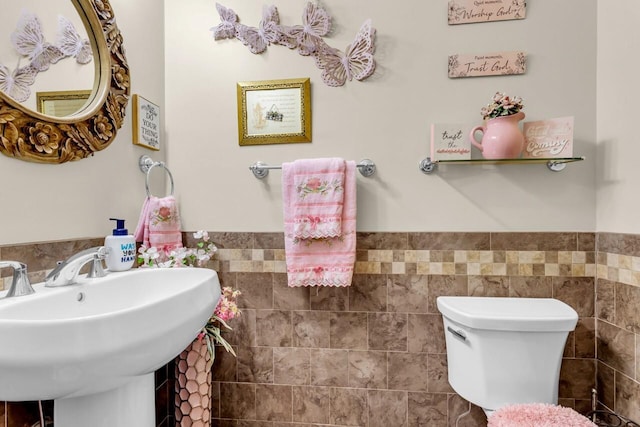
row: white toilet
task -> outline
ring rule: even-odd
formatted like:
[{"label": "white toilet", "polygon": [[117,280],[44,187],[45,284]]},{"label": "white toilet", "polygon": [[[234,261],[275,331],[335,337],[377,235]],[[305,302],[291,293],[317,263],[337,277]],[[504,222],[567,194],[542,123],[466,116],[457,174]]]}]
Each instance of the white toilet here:
[{"label": "white toilet", "polygon": [[487,415],[504,405],[520,403],[546,403],[557,404],[559,376],[563,352],[568,333],[576,328],[578,316],[574,309],[559,300],[548,298],[510,298],[442,296],[437,298],[437,307],[443,316],[447,350],[449,383],[460,396],[483,409]]}]

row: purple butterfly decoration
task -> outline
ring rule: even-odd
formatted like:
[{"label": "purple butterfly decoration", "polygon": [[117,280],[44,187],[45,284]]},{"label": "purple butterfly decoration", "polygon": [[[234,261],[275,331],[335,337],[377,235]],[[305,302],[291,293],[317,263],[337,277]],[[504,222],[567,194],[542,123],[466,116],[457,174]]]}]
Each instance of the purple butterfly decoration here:
[{"label": "purple butterfly decoration", "polygon": [[306,7],[302,16],[302,25],[297,25],[289,27],[281,27],[285,36],[283,39],[283,44],[290,48],[297,48],[300,54],[306,56],[314,53],[320,47],[325,44],[322,38],[328,34],[331,28],[331,18],[326,10],[309,2]]},{"label": "purple butterfly decoration", "polygon": [[281,37],[281,33],[279,25],[279,18],[277,10],[275,6],[264,6],[263,11],[263,17],[258,28],[251,27],[240,24],[237,25],[236,37],[245,45],[249,47],[249,49],[252,53],[257,54],[264,52],[271,43],[278,43]]},{"label": "purple butterfly decoration", "polygon": [[275,6],[265,6],[258,28],[238,23],[238,17],[234,11],[216,3],[221,22],[212,29],[215,40],[236,38],[249,48],[252,53],[259,54],[265,51],[270,44],[277,44],[298,50],[299,54],[313,57],[317,66],[322,70],[322,79],[329,86],[343,86],[347,80],[363,80],[372,75],[376,67],[373,55],[375,48],[374,44],[376,31],[371,25],[371,20],[365,21],[351,44],[347,46],[344,52],[330,46],[323,39],[331,31],[331,18],[325,9],[308,1],[302,16],[302,25],[280,26],[278,11]]},{"label": "purple butterfly decoration", "polygon": [[238,21],[238,17],[234,11],[223,6],[216,2],[216,8],[219,14],[221,21],[221,23],[216,26],[211,28],[210,30],[213,31],[215,40],[236,38],[236,29]]},{"label": "purple butterfly decoration", "polygon": [[318,67],[322,70],[322,78],[325,83],[330,86],[343,86],[347,80],[355,79],[360,81],[370,76],[375,70],[375,61],[373,56],[374,48],[374,39],[376,30],[371,27],[371,21],[367,20],[362,26],[357,34],[355,39],[352,44],[348,45],[344,53],[334,48],[325,45],[314,54],[314,58]]}]

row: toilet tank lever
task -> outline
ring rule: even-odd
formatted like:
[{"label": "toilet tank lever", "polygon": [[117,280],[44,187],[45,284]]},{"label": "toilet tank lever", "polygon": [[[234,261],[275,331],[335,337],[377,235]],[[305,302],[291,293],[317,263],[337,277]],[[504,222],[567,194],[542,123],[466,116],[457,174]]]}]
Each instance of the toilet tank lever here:
[{"label": "toilet tank lever", "polygon": [[454,330],[451,326],[447,326],[447,330],[456,336],[464,341],[466,340],[466,336],[462,330]]}]

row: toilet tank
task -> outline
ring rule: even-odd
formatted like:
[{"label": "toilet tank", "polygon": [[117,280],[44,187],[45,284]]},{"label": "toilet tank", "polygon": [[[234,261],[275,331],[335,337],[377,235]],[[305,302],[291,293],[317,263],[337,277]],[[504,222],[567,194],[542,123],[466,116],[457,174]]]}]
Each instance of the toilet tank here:
[{"label": "toilet tank", "polygon": [[437,297],[437,307],[443,315],[447,352],[449,383],[460,396],[490,412],[508,404],[523,403],[557,403],[560,367],[565,344],[569,332],[575,329],[579,315],[569,306],[559,300],[548,298],[443,297]]}]

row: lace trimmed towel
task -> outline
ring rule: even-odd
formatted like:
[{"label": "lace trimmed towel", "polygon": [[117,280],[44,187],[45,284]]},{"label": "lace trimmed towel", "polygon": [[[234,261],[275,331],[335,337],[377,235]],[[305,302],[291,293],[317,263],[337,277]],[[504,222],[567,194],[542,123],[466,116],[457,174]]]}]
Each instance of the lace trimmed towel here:
[{"label": "lace trimmed towel", "polygon": [[136,241],[141,242],[146,248],[155,247],[169,253],[172,249],[182,248],[182,242],[181,225],[178,206],[174,196],[168,196],[160,198],[154,196],[150,196],[145,199],[134,235]]},{"label": "lace trimmed towel", "polygon": [[292,163],[284,163],[282,175],[283,189],[283,199],[285,218],[285,253],[289,287],[310,286],[350,286],[355,262],[356,232],[356,163],[348,160],[345,165],[344,182],[344,194],[340,221],[341,225],[340,235],[336,237],[310,238],[301,238],[296,236],[295,230],[297,222],[293,216],[291,206],[297,196],[298,188],[295,178],[295,170]]},{"label": "lace trimmed towel", "polygon": [[339,237],[342,232],[342,215],[344,195],[345,161],[340,158],[327,158],[325,159],[301,159],[288,164],[292,180],[287,180],[287,185],[295,185],[289,203],[284,206],[285,216],[294,222],[294,236],[302,239]]}]

